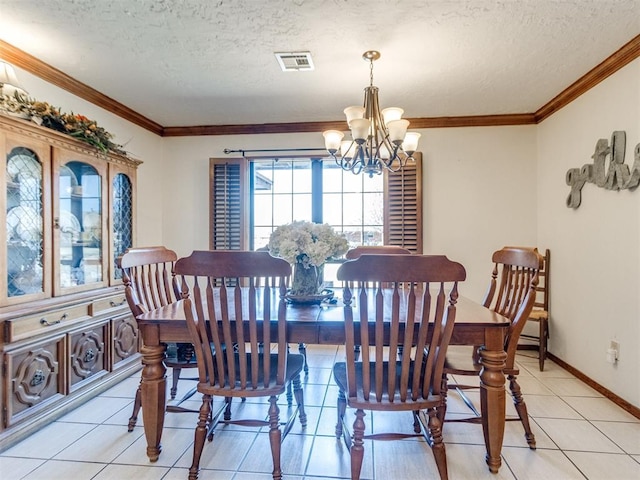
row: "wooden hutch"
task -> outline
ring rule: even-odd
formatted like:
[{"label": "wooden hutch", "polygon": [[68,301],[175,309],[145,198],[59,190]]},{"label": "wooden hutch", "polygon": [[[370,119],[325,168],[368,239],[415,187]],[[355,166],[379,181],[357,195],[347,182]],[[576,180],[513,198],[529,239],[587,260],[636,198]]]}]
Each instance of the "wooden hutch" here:
[{"label": "wooden hutch", "polygon": [[32,122],[0,114],[0,146],[5,162],[0,171],[0,225],[6,225],[0,232],[0,353],[2,357],[0,452],[124,378],[140,368],[139,337],[135,320],[131,317],[125,298],[116,258],[135,242],[136,169],[141,162],[124,156],[104,153],[67,135],[39,126]]}]

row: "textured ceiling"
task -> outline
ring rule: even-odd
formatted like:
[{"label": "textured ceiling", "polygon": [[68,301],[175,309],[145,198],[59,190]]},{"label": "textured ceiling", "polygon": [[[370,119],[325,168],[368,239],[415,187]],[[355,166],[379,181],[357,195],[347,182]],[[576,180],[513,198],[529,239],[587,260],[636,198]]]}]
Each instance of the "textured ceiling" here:
[{"label": "textured ceiling", "polygon": [[[164,126],[222,125],[341,120],[344,106],[362,104],[363,88],[369,84],[369,66],[361,57],[365,50],[378,49],[383,55],[374,65],[374,84],[380,88],[380,104],[404,107],[406,118],[532,113],[640,33],[640,0],[189,0],[0,0],[0,38]],[[311,51],[316,70],[308,72],[282,72],[273,53],[281,51]]]}]

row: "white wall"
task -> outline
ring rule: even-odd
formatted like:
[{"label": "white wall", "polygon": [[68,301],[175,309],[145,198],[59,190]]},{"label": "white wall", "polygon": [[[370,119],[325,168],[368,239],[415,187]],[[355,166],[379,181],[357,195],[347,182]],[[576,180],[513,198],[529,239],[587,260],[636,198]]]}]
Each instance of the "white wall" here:
[{"label": "white wall", "polygon": [[95,121],[113,135],[114,143],[123,144],[132,157],[145,162],[139,167],[137,175],[137,215],[138,219],[137,232],[137,244],[142,245],[160,244],[162,240],[162,227],[163,213],[160,207],[162,196],[161,184],[163,176],[161,165],[162,155],[162,138],[111,113],[40,79],[16,67],[16,73],[23,87],[27,90],[30,97],[43,101],[60,108],[62,112],[81,114]]},{"label": "white wall", "polygon": [[[469,128],[423,130],[421,139],[424,162],[424,253],[444,254],[464,264],[469,278],[462,289],[464,295],[481,300],[491,269],[491,253],[505,245],[534,245],[536,239],[535,126],[515,127]],[[164,191],[172,193],[164,196],[165,227],[162,239],[182,254],[189,254],[191,249],[208,249],[208,162],[210,157],[227,157],[223,149],[265,149],[322,147],[321,133],[274,135],[187,137],[165,138]]]},{"label": "white wall", "polygon": [[[576,210],[565,207],[565,200],[570,190],[564,181],[567,170],[591,163],[596,141],[602,138],[610,139],[613,130],[625,130],[627,135],[626,164],[633,165],[633,148],[640,143],[640,59],[637,59],[538,125],[538,244],[552,250],[551,326],[550,351],[594,380],[636,406],[640,406],[640,190],[609,191],[587,183],[582,190],[582,205]],[[620,359],[617,365],[606,364],[605,353],[611,338],[620,342]]]}]

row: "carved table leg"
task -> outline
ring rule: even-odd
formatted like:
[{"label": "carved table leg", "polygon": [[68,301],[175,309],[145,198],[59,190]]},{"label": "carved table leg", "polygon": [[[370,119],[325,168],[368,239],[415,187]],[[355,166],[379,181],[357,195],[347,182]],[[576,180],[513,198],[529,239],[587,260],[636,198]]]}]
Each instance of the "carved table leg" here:
[{"label": "carved table leg", "polygon": [[480,350],[482,369],[480,374],[482,423],[485,442],[487,452],[486,461],[492,473],[497,473],[501,465],[501,450],[503,441],[505,425],[505,379],[503,371],[505,367],[506,354],[503,349],[502,342],[502,335],[500,329],[495,328],[491,339],[487,338],[486,347]]},{"label": "carved table leg", "polygon": [[157,345],[145,345],[141,350],[143,367],[141,388],[143,421],[145,434],[147,441],[147,454],[151,462],[157,461],[161,450],[161,438],[164,421],[164,416],[166,404],[166,368],[163,362],[165,355],[166,346],[158,343]]}]

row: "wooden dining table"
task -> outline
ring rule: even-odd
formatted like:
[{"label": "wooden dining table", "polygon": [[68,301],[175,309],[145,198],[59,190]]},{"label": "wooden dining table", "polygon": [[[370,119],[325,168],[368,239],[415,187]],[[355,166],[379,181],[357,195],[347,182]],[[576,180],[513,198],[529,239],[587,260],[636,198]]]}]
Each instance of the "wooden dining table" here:
[{"label": "wooden dining table", "polygon": [[[461,295],[457,302],[457,310],[451,345],[484,345],[480,352],[482,367],[480,375],[480,389],[482,424],[486,449],[486,462],[491,472],[497,473],[501,463],[501,453],[505,421],[505,378],[503,371],[505,364],[504,338],[510,323],[508,319]],[[138,316],[137,320],[143,343],[141,351],[143,364],[141,390],[144,430],[147,442],[147,454],[151,462],[157,461],[161,452],[161,441],[166,405],[166,368],[163,362],[167,342],[192,342],[187,328],[182,300]],[[292,343],[311,344],[345,345],[345,338],[342,303],[336,290],[336,301],[319,305],[287,305],[287,327],[288,341]]]}]

